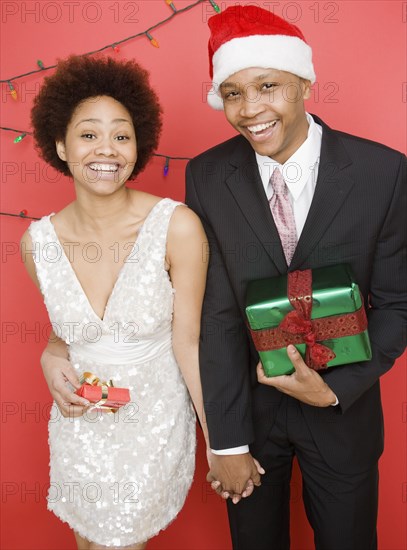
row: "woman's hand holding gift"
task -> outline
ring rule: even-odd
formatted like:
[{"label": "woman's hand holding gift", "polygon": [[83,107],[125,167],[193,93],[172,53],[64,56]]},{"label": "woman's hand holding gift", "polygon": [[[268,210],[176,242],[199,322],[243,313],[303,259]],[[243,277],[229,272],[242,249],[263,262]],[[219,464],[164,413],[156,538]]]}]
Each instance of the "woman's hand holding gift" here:
[{"label": "woman's hand holding gift", "polygon": [[75,391],[81,386],[75,370],[69,361],[66,343],[56,337],[51,338],[41,357],[41,364],[46,382],[50,392],[62,414],[65,417],[75,417],[82,416],[90,404],[87,400],[75,394],[69,386],[71,385]]}]

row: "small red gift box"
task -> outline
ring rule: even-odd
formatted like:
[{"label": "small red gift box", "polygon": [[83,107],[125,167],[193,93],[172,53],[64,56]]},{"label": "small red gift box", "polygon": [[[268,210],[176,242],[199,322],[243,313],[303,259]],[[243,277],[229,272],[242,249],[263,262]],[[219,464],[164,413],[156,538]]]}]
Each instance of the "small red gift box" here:
[{"label": "small red gift box", "polygon": [[81,378],[82,385],[75,393],[92,403],[95,408],[115,412],[122,406],[129,402],[130,402],[130,393],[128,388],[116,388],[111,381],[108,383],[100,381],[94,374],[85,372]]}]

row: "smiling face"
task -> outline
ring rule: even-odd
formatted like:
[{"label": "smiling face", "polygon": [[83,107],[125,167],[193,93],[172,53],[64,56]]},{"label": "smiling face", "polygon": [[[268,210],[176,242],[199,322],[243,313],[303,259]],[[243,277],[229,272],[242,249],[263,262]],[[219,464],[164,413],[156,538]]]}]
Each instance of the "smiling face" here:
[{"label": "smiling face", "polygon": [[255,68],[247,68],[234,74],[221,84],[220,91],[223,100],[225,115],[230,124],[247,139],[258,154],[270,157],[281,164],[287,161],[306,139],[308,130],[308,123],[306,119],[304,104],[304,99],[308,99],[310,95],[310,82],[290,73],[273,69]]},{"label": "smiling face", "polygon": [[58,156],[68,164],[78,190],[82,188],[94,194],[103,195],[112,193],[123,186],[131,174],[137,159],[137,146],[135,130],[131,117],[126,108],[112,97],[106,96],[88,98],[80,103],[74,112],[67,129],[65,141],[56,143]]}]

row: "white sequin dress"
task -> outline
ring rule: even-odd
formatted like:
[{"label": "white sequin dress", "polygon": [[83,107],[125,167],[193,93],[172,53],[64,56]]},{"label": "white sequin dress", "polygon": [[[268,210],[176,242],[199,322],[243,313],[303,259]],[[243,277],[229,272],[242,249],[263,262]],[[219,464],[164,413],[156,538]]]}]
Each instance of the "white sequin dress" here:
[{"label": "white sequin dress", "polygon": [[[174,291],[164,266],[168,224],[177,202],[164,198],[156,204],[146,219],[130,254],[121,270],[105,309],[103,321],[94,312],[56,235],[50,215],[30,224],[36,270],[54,332],[69,344],[70,360],[77,372],[92,371],[102,380],[112,380],[115,386],[130,388],[131,401],[113,414],[95,409],[78,418],[63,418],[54,401],[49,424],[50,468],[50,485],[47,507],[83,537],[105,546],[125,546],[149,539],[167,526],[176,516],[182,507],[193,479],[195,459],[195,416],[188,393],[172,351],[171,330]],[[90,257],[96,257],[94,246]]]}]

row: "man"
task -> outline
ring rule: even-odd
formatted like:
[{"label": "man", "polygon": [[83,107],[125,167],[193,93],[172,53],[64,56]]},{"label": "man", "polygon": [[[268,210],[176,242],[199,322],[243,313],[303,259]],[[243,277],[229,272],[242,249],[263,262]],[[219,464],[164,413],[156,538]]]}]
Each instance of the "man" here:
[{"label": "man", "polygon": [[[407,313],[406,264],[406,157],[385,146],[330,129],[321,119],[305,112],[304,102],[315,79],[311,50],[299,29],[259,7],[236,5],[210,19],[209,52],[213,87],[208,96],[210,106],[223,110],[228,121],[241,134],[192,159],[187,168],[187,204],[201,217],[210,243],[210,262],[202,321],[200,360],[205,406],[213,457],[208,480],[227,501],[233,545],[236,550],[273,550],[289,548],[289,487],[293,455],[297,456],[303,479],[303,496],[307,515],[314,531],[317,550],[368,550],[376,548],[378,461],[383,449],[383,426],[379,379],[404,351]],[[245,322],[245,292],[249,281],[281,275],[291,271],[350,263],[368,308],[369,333],[372,347],[372,360],[317,372],[309,368],[292,345],[287,351],[296,371],[291,375],[266,379]],[[265,472],[260,482],[259,470]]]}]

